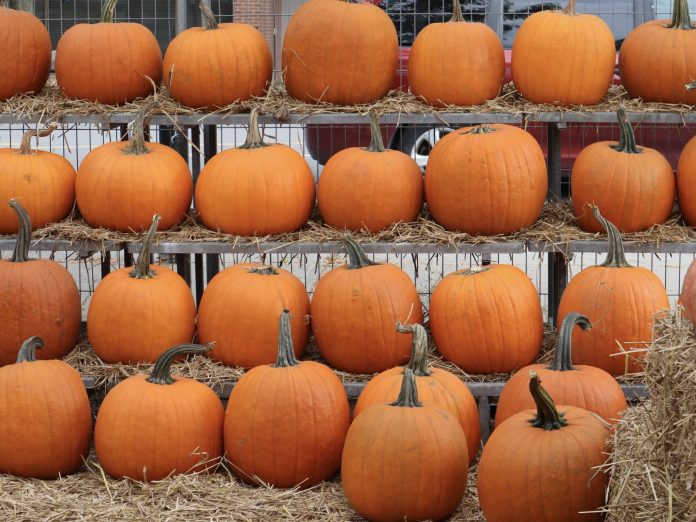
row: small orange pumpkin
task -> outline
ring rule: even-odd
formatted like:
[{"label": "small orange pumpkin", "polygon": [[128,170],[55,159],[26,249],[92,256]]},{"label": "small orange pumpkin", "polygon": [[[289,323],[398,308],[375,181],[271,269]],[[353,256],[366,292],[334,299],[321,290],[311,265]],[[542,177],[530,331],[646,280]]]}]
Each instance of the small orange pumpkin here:
[{"label": "small orange pumpkin", "polygon": [[677,191],[680,211],[686,223],[692,227],[696,226],[696,137],[693,137],[685,146],[681,153],[678,164],[677,171]]},{"label": "small orange pumpkin", "polygon": [[681,294],[679,298],[679,304],[684,307],[685,315],[690,319],[692,323],[696,324],[696,259],[689,267],[683,281]]}]

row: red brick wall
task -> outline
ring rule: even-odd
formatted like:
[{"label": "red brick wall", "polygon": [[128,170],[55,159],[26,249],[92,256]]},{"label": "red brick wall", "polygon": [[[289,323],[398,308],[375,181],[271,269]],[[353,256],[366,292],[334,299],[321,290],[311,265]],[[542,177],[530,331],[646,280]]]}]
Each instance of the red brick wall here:
[{"label": "red brick wall", "polygon": [[272,54],[275,48],[274,32],[275,24],[275,0],[235,0],[233,4],[233,16],[235,22],[246,23],[251,25],[259,29],[266,39]]}]

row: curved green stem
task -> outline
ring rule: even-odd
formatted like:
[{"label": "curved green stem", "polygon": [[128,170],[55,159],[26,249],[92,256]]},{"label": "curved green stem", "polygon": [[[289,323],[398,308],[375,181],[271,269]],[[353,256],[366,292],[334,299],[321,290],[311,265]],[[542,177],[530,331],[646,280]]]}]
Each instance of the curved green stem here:
[{"label": "curved green stem", "polygon": [[456,275],[471,276],[483,273],[489,270],[490,266],[486,265],[476,268],[467,268],[459,270],[455,272]]},{"label": "curved green stem", "polygon": [[641,153],[642,149],[637,146],[633,129],[628,119],[624,108],[620,107],[617,111],[617,116],[620,132],[619,142],[615,145],[611,145],[611,148],[619,152],[634,154]]},{"label": "curved green stem", "polygon": [[448,22],[465,22],[463,15],[461,7],[459,0],[453,0],[453,12],[452,16]]},{"label": "curved green stem", "polygon": [[262,275],[279,275],[279,271],[275,268],[270,266],[260,265],[248,269],[248,273]]},{"label": "curved green stem", "polygon": [[672,23],[666,27],[679,30],[689,30],[693,29],[690,17],[688,0],[674,0]]},{"label": "curved green stem", "polygon": [[21,346],[19,350],[16,362],[18,363],[27,362],[32,362],[36,360],[36,349],[42,349],[44,346],[44,342],[42,338],[38,336],[32,336],[24,341]]},{"label": "curved green stem", "polygon": [[114,14],[117,0],[107,0],[104,4],[101,16],[101,23],[113,23],[114,18]]},{"label": "curved green stem", "polygon": [[576,0],[568,0],[568,5],[561,11],[565,14],[573,16],[577,15],[576,6]]},{"label": "curved green stem", "polygon": [[369,145],[366,150],[372,152],[384,152],[385,149],[382,136],[381,130],[379,124],[379,116],[374,113],[370,115],[371,121],[370,120],[371,133],[371,141]]},{"label": "curved green stem", "polygon": [[12,262],[25,262],[29,261],[29,256],[28,258],[31,236],[32,226],[30,216],[24,207],[15,199],[11,199],[8,203],[10,207],[12,207],[16,214],[19,222],[19,230],[17,239],[15,243],[13,254],[10,260]]},{"label": "curved green stem", "polygon": [[488,125],[482,124],[483,125],[478,125],[469,130],[462,133],[463,134],[486,134],[496,132],[496,129]]},{"label": "curved green stem", "polygon": [[198,5],[200,10],[203,23],[203,27],[207,30],[216,29],[219,27],[214,14],[208,5],[207,0],[199,0]]},{"label": "curved green stem", "polygon": [[416,377],[430,376],[432,373],[428,366],[428,354],[427,333],[424,327],[419,324],[415,324],[405,325],[400,322],[396,322],[396,328],[399,333],[409,333],[413,335],[411,358],[405,368],[411,369]]},{"label": "curved green stem", "polygon": [[533,398],[537,407],[537,413],[534,419],[529,421],[534,427],[546,430],[554,430],[562,428],[568,423],[564,418],[564,414],[558,411],[553,400],[545,389],[541,386],[541,382],[535,371],[531,370],[529,388]]},{"label": "curved green stem", "polygon": [[404,369],[402,381],[399,395],[396,401],[390,404],[391,406],[404,407],[421,407],[422,405],[418,398],[417,387],[413,370],[408,367]]},{"label": "curved green stem", "polygon": [[277,359],[274,365],[275,368],[283,368],[293,366],[300,364],[295,355],[292,341],[290,323],[290,312],[285,308],[281,313],[279,321],[278,348]]},{"label": "curved green stem", "polygon": [[358,269],[379,264],[369,259],[363,249],[353,239],[349,233],[344,233],[343,242],[349,257],[349,262],[347,266],[348,269]]},{"label": "curved green stem", "polygon": [[572,335],[575,325],[580,326],[583,330],[587,330],[591,329],[591,323],[587,317],[577,312],[571,312],[563,320],[559,333],[556,350],[553,361],[548,367],[550,370],[559,371],[566,371],[575,370],[572,364]]},{"label": "curved green stem", "polygon": [[153,217],[152,223],[148,231],[143,238],[139,253],[138,259],[133,269],[129,274],[130,277],[137,279],[146,279],[156,277],[156,273],[150,268],[150,255],[153,240],[160,220],[160,216],[156,214]]},{"label": "curved green stem", "polygon": [[35,129],[25,132],[22,138],[19,150],[19,153],[23,155],[28,155],[32,153],[31,146],[31,140],[36,137],[39,138],[48,136],[59,127],[56,122],[52,122],[52,123],[42,130],[37,130]]},{"label": "curved green stem", "polygon": [[597,266],[608,267],[631,267],[625,257],[624,247],[619,230],[615,225],[602,216],[597,206],[593,206],[592,211],[593,217],[606,229],[608,236],[608,252],[605,262]]},{"label": "curved green stem", "polygon": [[174,360],[179,356],[185,354],[202,354],[213,348],[213,343],[205,345],[191,344],[182,344],[171,348],[162,353],[158,358],[150,375],[146,380],[151,383],[162,385],[169,385],[175,382],[171,375],[171,366]]},{"label": "curved green stem", "polygon": [[264,147],[269,145],[263,142],[263,138],[260,131],[258,123],[258,115],[259,111],[258,108],[253,108],[250,113],[249,118],[249,127],[247,137],[245,143],[239,149],[252,149]]},{"label": "curved green stem", "polygon": [[158,103],[154,99],[145,104],[137,114],[131,129],[131,135],[128,146],[123,149],[124,154],[139,155],[146,154],[150,152],[145,143],[145,122],[147,117],[153,108]]}]

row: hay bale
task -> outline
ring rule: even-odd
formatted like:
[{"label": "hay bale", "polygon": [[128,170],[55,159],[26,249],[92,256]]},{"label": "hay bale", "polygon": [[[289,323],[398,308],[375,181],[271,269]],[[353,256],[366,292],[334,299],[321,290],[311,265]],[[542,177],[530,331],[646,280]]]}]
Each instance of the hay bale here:
[{"label": "hay bale", "polygon": [[645,379],[652,399],[629,411],[619,424],[613,438],[613,452],[607,465],[611,471],[606,520],[626,522],[696,521],[696,329],[679,309],[656,323],[656,340],[651,350],[647,351]]}]

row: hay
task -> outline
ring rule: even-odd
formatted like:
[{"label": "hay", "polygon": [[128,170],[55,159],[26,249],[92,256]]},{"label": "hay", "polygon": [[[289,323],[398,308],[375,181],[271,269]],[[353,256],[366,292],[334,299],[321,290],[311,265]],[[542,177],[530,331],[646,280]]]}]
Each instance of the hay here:
[{"label": "hay", "polygon": [[611,472],[607,512],[609,521],[623,522],[696,521],[696,330],[679,309],[656,324],[656,340],[652,349],[647,352],[645,379],[652,398],[638,407],[632,408],[620,422],[613,437],[613,452],[607,465]]}]

